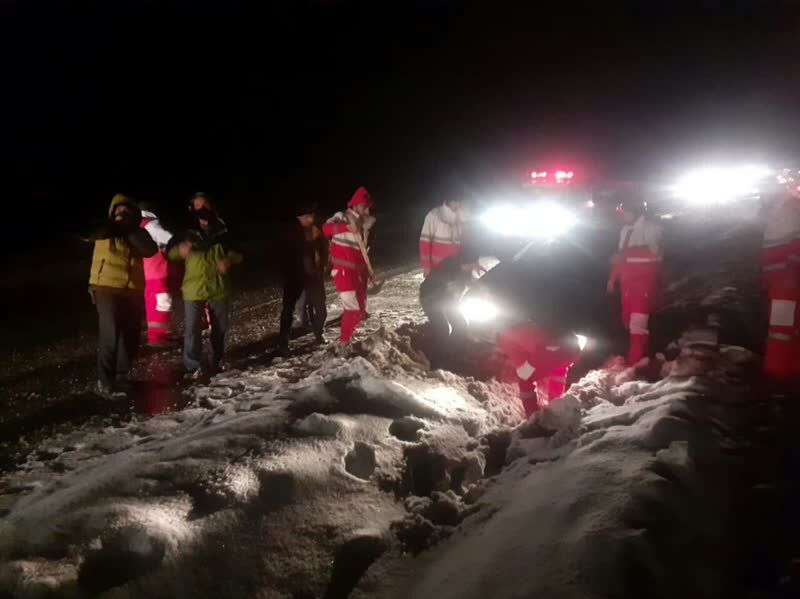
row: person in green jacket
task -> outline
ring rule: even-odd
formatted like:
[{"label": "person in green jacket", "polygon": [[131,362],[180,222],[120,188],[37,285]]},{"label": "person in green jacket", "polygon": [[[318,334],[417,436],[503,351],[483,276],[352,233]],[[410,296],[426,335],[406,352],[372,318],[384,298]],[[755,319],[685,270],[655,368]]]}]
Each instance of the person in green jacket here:
[{"label": "person in green jacket", "polygon": [[129,383],[128,376],[131,365],[140,345],[140,332],[143,302],[144,276],[142,259],[154,255],[159,248],[146,230],[140,227],[142,216],[140,210],[133,201],[120,193],[113,197],[107,217],[86,240],[95,242],[89,281],[89,290],[98,313],[98,392],[106,398],[124,392]]},{"label": "person in green jacket", "polygon": [[[185,368],[195,378],[199,378],[206,371],[213,373],[223,370],[224,347],[229,321],[230,270],[233,265],[241,263],[243,258],[241,253],[232,249],[226,225],[219,217],[212,201],[204,193],[197,193],[191,200],[190,211],[196,223],[193,227],[178,235],[168,252],[168,258],[173,261],[185,261],[185,269],[182,288],[185,308],[185,323],[183,359]],[[202,357],[202,339],[200,322],[207,302],[211,327],[211,354],[209,363],[204,367]]]}]

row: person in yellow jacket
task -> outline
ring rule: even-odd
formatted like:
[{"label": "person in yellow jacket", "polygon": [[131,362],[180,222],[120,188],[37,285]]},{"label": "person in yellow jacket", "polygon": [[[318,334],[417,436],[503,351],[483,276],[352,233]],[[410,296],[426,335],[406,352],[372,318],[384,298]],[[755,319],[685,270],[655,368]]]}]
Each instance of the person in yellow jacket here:
[{"label": "person in yellow jacket", "polygon": [[89,289],[98,313],[98,374],[97,389],[100,394],[107,397],[124,390],[128,383],[128,376],[132,362],[139,348],[144,286],[143,258],[153,256],[158,250],[158,246],[146,230],[140,227],[141,211],[132,200],[120,193],[113,197],[108,212],[108,218],[89,238],[95,242],[89,281]]}]

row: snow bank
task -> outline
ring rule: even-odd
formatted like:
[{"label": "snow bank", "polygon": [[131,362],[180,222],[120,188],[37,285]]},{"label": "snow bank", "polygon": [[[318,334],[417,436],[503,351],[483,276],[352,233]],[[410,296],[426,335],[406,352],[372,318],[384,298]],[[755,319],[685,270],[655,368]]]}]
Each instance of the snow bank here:
[{"label": "snow bank", "polygon": [[[726,452],[736,423],[730,405],[743,400],[741,388],[730,383],[743,364],[741,351],[723,348],[703,376],[671,376],[656,382],[636,381],[621,365],[591,373],[561,398],[514,431],[506,457],[507,465],[500,474],[479,484],[471,493],[476,508],[446,540],[414,560],[395,551],[376,563],[359,585],[354,597],[484,598],[539,597],[634,597],[723,596],[720,577],[725,553],[718,550],[727,542],[727,497],[733,460]],[[414,517],[431,519],[432,504],[430,500],[409,507]],[[667,365],[666,372],[682,372],[692,357],[685,355]],[[449,510],[454,523],[458,511]]]},{"label": "snow bank", "polygon": [[51,591],[65,594],[113,590],[114,596],[250,596],[267,587],[289,594],[324,595],[332,561],[340,550],[351,560],[355,553],[385,547],[391,523],[407,514],[402,499],[410,485],[425,486],[435,484],[408,472],[409,455],[426,455],[416,462],[443,460],[435,488],[443,494],[432,513],[441,514],[457,503],[451,495],[466,492],[482,477],[486,458],[477,450],[479,436],[520,421],[519,407],[504,385],[479,383],[442,372],[429,372],[426,358],[414,350],[407,337],[381,328],[350,348],[330,347],[305,356],[216,377],[208,386],[192,389],[192,407],[176,413],[137,420],[122,426],[91,427],[48,439],[19,470],[3,478],[0,527],[0,589],[17,597],[35,597]]}]

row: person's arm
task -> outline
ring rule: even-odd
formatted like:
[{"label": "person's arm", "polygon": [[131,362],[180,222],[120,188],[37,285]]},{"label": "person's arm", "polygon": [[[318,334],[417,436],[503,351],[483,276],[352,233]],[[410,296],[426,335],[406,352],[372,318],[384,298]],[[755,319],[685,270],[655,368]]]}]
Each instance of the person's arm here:
[{"label": "person's arm", "polygon": [[661,256],[662,227],[655,223],[651,223],[648,229],[647,240],[647,244],[650,250],[657,256]]},{"label": "person's arm", "polygon": [[420,261],[425,277],[429,276],[432,266],[432,245],[434,233],[433,213],[429,213],[426,217],[424,221],[420,237],[419,244]]},{"label": "person's arm", "polygon": [[128,233],[125,237],[132,250],[137,256],[145,258],[155,255],[158,251],[158,246],[148,232],[144,229],[140,228],[136,229]]},{"label": "person's arm", "polygon": [[160,248],[168,245],[173,236],[173,234],[165,229],[163,227],[158,219],[153,219],[145,225],[145,229],[150,235]]},{"label": "person's arm", "polygon": [[348,232],[349,230],[347,222],[340,221],[335,217],[333,217],[325,222],[322,227],[322,231],[326,237],[331,238],[335,235]]}]

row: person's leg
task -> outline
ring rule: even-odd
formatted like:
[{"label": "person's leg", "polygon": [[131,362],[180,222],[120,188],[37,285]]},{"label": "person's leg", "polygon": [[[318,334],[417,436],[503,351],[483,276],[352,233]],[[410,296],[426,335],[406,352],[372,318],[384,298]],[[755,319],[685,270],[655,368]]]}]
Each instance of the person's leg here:
[{"label": "person's leg", "polygon": [[800,298],[796,292],[776,291],[772,288],[769,293],[769,321],[763,366],[765,374],[775,380],[784,381],[800,379],[800,364],[798,360],[800,356],[800,335],[798,329],[800,318]]},{"label": "person's leg", "polygon": [[565,394],[567,386],[567,379],[569,367],[561,367],[563,368],[554,369],[544,381],[542,381],[543,386],[546,386],[548,399],[551,402]]},{"label": "person's leg", "polygon": [[356,328],[362,317],[357,291],[358,285],[358,277],[354,270],[347,269],[339,269],[336,274],[334,281],[342,302],[343,310],[341,322],[341,333],[340,340],[344,343],[349,343]]},{"label": "person's leg", "polygon": [[327,318],[326,296],[325,293],[324,282],[321,277],[315,277],[307,280],[305,293],[313,332],[315,336],[318,340],[322,338],[325,322]]},{"label": "person's leg", "polygon": [[142,311],[142,296],[136,293],[119,294],[117,301],[118,308],[117,313],[118,328],[120,332],[118,339],[116,370],[117,379],[122,382],[127,381],[128,375],[139,349],[141,338],[140,330]]},{"label": "person's leg", "polygon": [[117,340],[119,333],[115,314],[116,310],[114,293],[98,287],[93,293],[95,304],[98,314],[98,346],[97,369],[98,382],[107,392],[112,390],[115,378],[117,361]]},{"label": "person's leg", "polygon": [[370,316],[367,310],[367,299],[368,277],[366,273],[359,272],[357,277],[356,294],[360,312],[360,320],[364,320]]},{"label": "person's leg", "polygon": [[302,281],[295,278],[288,278],[284,281],[283,292],[282,309],[280,318],[279,343],[282,347],[288,347],[291,334],[292,323],[294,318],[295,309],[299,298],[303,291],[303,286]]},{"label": "person's leg", "polygon": [[146,281],[144,297],[145,301],[145,311],[147,326],[147,343],[156,346],[166,346],[169,342],[168,338],[169,334],[170,315],[172,308],[172,299],[168,287],[168,281],[155,279]]},{"label": "person's leg", "polygon": [[520,398],[526,417],[530,417],[531,415],[539,410],[539,405],[537,393],[537,386],[533,377],[526,380],[519,379],[518,382]]},{"label": "person's leg", "polygon": [[222,367],[224,357],[225,341],[229,325],[229,304],[227,299],[217,301],[209,302],[209,309],[211,321],[211,345],[212,349],[211,358],[211,368],[217,370]]},{"label": "person's leg", "polygon": [[192,372],[198,370],[202,365],[202,331],[200,323],[204,309],[205,302],[201,301],[193,301],[185,300],[184,305],[185,312],[184,319],[184,346],[183,359],[186,370]]}]

